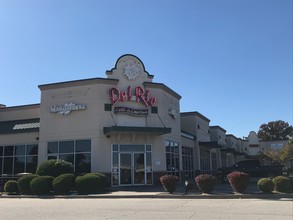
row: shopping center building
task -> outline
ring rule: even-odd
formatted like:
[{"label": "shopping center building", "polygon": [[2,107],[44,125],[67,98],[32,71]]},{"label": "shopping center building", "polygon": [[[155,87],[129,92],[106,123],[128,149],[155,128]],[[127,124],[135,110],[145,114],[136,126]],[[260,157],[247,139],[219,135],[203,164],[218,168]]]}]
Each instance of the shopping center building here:
[{"label": "shopping center building", "polygon": [[41,99],[40,104],[9,107],[0,105],[0,176],[15,176],[19,173],[34,172],[38,164],[49,159],[63,159],[72,163],[77,174],[92,172],[101,172],[107,175],[112,186],[152,185],[158,183],[158,177],[167,173],[179,176],[182,180],[187,176],[192,179],[196,173],[201,172],[212,173],[220,167],[230,165],[236,161],[244,158],[252,149],[262,150],[261,143],[253,143],[255,134],[250,134],[250,139],[240,139],[231,134],[226,134],[226,130],[218,126],[210,126],[210,119],[196,111],[180,113],[180,102],[181,96],[164,84],[153,82],[153,76],[147,72],[141,60],[135,56],[127,54],[120,57],[112,70],[106,71],[106,78],[95,78],[40,85]]}]

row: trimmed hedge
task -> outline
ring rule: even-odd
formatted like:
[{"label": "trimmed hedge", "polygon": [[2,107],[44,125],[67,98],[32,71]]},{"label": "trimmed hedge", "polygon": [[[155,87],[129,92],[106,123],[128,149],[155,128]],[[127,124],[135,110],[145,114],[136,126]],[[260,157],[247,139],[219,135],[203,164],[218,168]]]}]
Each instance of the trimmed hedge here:
[{"label": "trimmed hedge", "polygon": [[216,181],[216,177],[212,175],[208,174],[201,174],[195,177],[195,181],[199,189],[202,193],[209,193],[213,191]]},{"label": "trimmed hedge", "polygon": [[272,180],[274,184],[274,190],[280,192],[288,192],[290,187],[289,184],[289,178],[282,176],[278,176],[276,177],[272,179],[274,180]]},{"label": "trimmed hedge", "polygon": [[28,174],[26,175],[25,175],[19,178],[17,182],[18,182],[19,187],[21,194],[28,195],[26,194],[31,194],[30,185],[30,181],[39,176],[35,174]]},{"label": "trimmed hedge", "polygon": [[37,169],[36,174],[37,174],[41,176],[51,176],[56,177],[62,174],[68,173],[72,173],[74,172],[73,165],[69,162],[63,160],[59,160],[54,159],[50,160],[45,161],[38,166]]},{"label": "trimmed hedge", "polygon": [[87,174],[83,176],[78,176],[75,181],[75,188],[79,194],[90,194],[103,192],[105,190],[105,186],[103,181],[101,177],[95,174]]},{"label": "trimmed hedge", "polygon": [[4,191],[9,194],[17,194],[19,193],[19,189],[17,181],[14,180],[10,180],[6,182],[4,186]]},{"label": "trimmed hedge", "polygon": [[105,174],[101,173],[90,173],[83,175],[86,176],[92,175],[96,176],[100,179],[99,182],[100,186],[102,190],[106,188],[107,186],[107,178]]},{"label": "trimmed hedge", "polygon": [[32,194],[38,195],[42,195],[49,194],[52,189],[52,183],[54,179],[54,177],[50,176],[40,176],[31,180],[30,185],[30,187]]},{"label": "trimmed hedge", "polygon": [[269,178],[262,178],[258,180],[257,185],[259,190],[266,193],[271,193],[274,189],[274,185],[273,181]]},{"label": "trimmed hedge", "polygon": [[234,191],[234,192],[243,193],[246,189],[248,185],[250,177],[249,174],[243,172],[235,171],[227,175],[228,180],[231,186]]},{"label": "trimmed hedge", "polygon": [[74,188],[75,182],[75,175],[70,173],[66,173],[68,174],[62,174],[55,178],[52,183],[52,186],[55,194],[69,194],[70,191]]},{"label": "trimmed hedge", "polygon": [[164,175],[160,177],[160,181],[165,191],[170,193],[171,194],[176,191],[178,181],[179,181],[178,177],[173,175]]}]

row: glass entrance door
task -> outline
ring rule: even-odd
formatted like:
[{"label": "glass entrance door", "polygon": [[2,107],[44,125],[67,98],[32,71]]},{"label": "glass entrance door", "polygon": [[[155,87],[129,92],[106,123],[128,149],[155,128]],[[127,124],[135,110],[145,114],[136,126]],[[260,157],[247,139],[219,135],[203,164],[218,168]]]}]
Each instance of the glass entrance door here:
[{"label": "glass entrance door", "polygon": [[126,153],[122,152],[124,153],[120,153],[120,185],[141,185],[146,183],[145,178],[146,180],[145,169],[145,154],[143,153],[132,152]]},{"label": "glass entrance door", "polygon": [[134,178],[134,185],[143,184],[145,184],[145,160],[144,153],[133,153],[133,160],[134,168],[133,172]]},{"label": "glass entrance door", "polygon": [[130,153],[120,153],[120,185],[128,185],[132,184],[132,154]]}]

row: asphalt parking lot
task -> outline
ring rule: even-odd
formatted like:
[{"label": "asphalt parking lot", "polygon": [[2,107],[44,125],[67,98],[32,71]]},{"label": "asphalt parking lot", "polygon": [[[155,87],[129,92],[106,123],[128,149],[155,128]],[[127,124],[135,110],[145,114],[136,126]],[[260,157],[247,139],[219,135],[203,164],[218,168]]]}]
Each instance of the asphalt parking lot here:
[{"label": "asphalt parking lot", "polygon": [[187,199],[135,198],[86,198],[69,199],[59,198],[23,198],[17,199],[1,198],[0,203],[1,219],[10,220],[20,219],[25,220],[30,220],[67,219],[65,220],[85,219],[89,220],[94,219],[167,219],[223,219],[254,220],[258,219],[273,220],[292,220],[293,214],[293,202],[286,199],[275,200],[259,199]]}]

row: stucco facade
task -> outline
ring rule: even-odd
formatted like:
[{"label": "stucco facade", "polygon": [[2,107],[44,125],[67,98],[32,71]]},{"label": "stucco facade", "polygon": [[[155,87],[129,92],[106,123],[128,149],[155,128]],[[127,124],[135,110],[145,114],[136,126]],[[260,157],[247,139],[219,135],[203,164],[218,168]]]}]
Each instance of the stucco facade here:
[{"label": "stucco facade", "polygon": [[135,56],[127,54],[119,57],[113,68],[106,72],[106,78],[95,78],[39,85],[41,100],[40,104],[10,107],[0,106],[0,175],[16,176],[20,172],[34,172],[38,164],[49,159],[63,159],[72,163],[76,174],[81,175],[88,172],[101,172],[107,175],[112,186],[152,185],[158,183],[158,177],[164,174],[176,175],[182,180],[186,178],[193,179],[198,172],[207,173],[215,173],[218,167],[227,166],[244,157],[244,151],[249,155],[256,154],[261,150],[274,146],[278,147],[277,143],[266,144],[259,141],[253,131],[245,141],[232,135],[226,135],[226,130],[218,126],[210,126],[210,119],[196,111],[180,113],[180,95],[162,83],[153,82],[153,76],[147,72],[141,60]]}]

